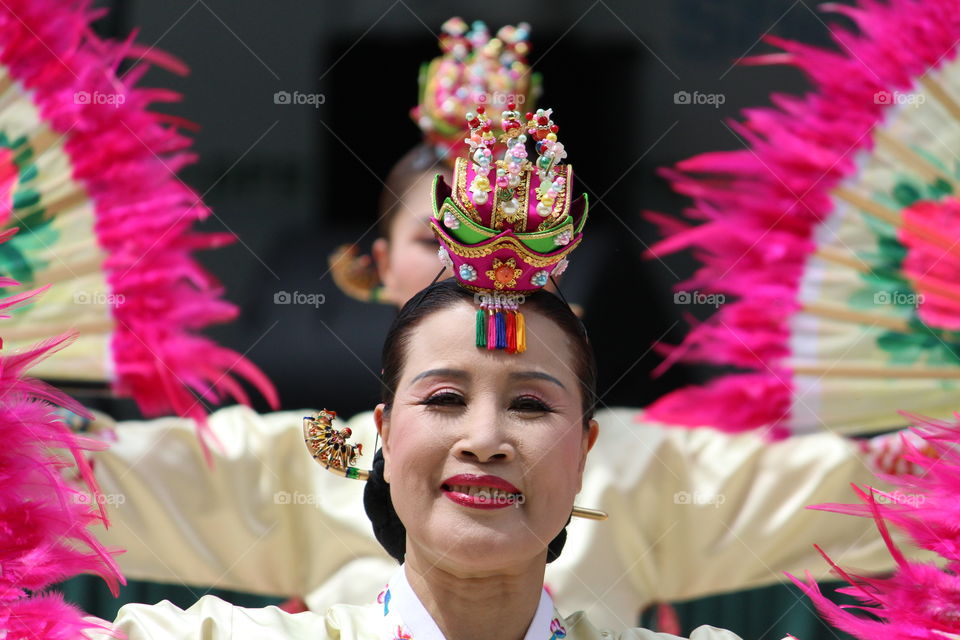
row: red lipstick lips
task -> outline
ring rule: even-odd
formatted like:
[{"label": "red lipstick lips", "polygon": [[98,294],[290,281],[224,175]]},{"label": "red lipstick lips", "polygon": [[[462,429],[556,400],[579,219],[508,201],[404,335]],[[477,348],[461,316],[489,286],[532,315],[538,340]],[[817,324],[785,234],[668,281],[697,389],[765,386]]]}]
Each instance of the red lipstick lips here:
[{"label": "red lipstick lips", "polygon": [[459,474],[446,479],[443,483],[441,488],[445,496],[457,504],[468,507],[487,510],[505,508],[517,504],[522,497],[522,493],[513,485],[500,477],[488,475]]}]

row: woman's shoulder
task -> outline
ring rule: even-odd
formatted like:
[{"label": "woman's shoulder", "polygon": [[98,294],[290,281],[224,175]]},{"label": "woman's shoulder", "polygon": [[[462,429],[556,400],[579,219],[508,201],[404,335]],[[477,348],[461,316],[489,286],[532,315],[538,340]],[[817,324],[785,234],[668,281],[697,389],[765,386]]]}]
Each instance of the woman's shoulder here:
[{"label": "woman's shoulder", "polygon": [[[279,640],[294,637],[308,637],[315,640],[364,640],[377,638],[378,623],[383,619],[375,606],[336,605],[324,615],[310,612],[291,614],[273,606],[261,608],[246,608],[233,605],[215,596],[206,595],[185,611],[167,600],[154,605],[130,604],[121,608],[114,626],[132,640],[163,638],[190,640]],[[93,638],[105,638],[109,636],[93,634]]]},{"label": "woman's shoulder", "polygon": [[[215,596],[207,595],[185,610],[166,600],[155,605],[129,604],[121,608],[113,626],[130,640],[146,640],[156,638],[179,640],[277,640],[302,637],[317,640],[377,640],[384,637],[386,619],[383,615],[381,605],[334,605],[323,616],[309,611],[292,614],[273,606],[261,608],[246,608],[233,605]],[[570,640],[683,640],[676,636],[642,629],[629,629],[619,633],[597,630],[581,611],[565,618],[559,629],[553,629],[555,637]],[[688,640],[741,640],[735,633],[703,625],[692,632]],[[87,636],[94,640],[105,640],[112,635],[92,633]]]},{"label": "woman's shoulder", "polygon": [[[657,632],[641,628],[631,628],[621,632],[615,632],[598,629],[591,624],[589,620],[583,612],[578,612],[565,618],[564,623],[566,635],[564,640],[683,640],[683,638],[670,634]],[[709,626],[700,626],[692,631],[688,640],[742,640],[739,636],[730,631]]]}]

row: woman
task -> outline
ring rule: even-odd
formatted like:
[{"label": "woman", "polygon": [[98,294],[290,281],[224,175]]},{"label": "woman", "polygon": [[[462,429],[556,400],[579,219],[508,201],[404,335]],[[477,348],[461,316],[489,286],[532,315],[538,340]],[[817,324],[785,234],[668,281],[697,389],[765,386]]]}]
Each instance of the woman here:
[{"label": "woman", "polygon": [[[385,549],[405,561],[375,605],[361,606],[337,605],[323,616],[310,612],[290,614],[273,607],[248,611],[207,595],[185,612],[169,604],[125,606],[115,624],[131,639],[156,637],[185,638],[406,638],[420,640],[435,638],[609,638],[611,633],[598,631],[582,613],[561,619],[542,585],[547,562],[561,553],[576,493],[580,490],[587,457],[601,430],[594,418],[595,370],[592,351],[576,316],[552,294],[542,291],[528,296],[524,308],[529,345],[523,354],[474,347],[473,294],[449,280],[431,286],[404,307],[391,328],[383,349],[383,401],[374,412],[383,450],[366,490],[367,512]],[[703,626],[690,636],[694,640],[735,639],[731,633]],[[670,638],[635,628],[618,635],[622,638]]]},{"label": "woman", "polygon": [[[603,411],[603,461],[588,468],[583,504],[608,510],[613,516],[607,523],[574,522],[575,540],[549,573],[548,583],[564,607],[587,609],[592,618],[610,626],[630,626],[646,603],[659,600],[679,600],[777,582],[784,571],[799,572],[818,563],[809,542],[815,533],[824,548],[842,562],[876,572],[889,568],[892,562],[869,522],[837,523],[827,515],[801,509],[806,504],[839,500],[846,496],[850,482],[869,482],[873,473],[854,442],[826,433],[771,445],[758,436],[730,436],[708,430],[679,430],[635,422],[636,409]],[[312,610],[322,612],[335,603],[365,601],[370,590],[387,579],[394,566],[371,537],[368,524],[356,518],[362,486],[311,473],[311,462],[302,456],[301,411],[259,415],[238,406],[215,413],[209,423],[225,447],[211,472],[202,462],[190,422],[175,419],[122,425],[112,450],[96,455],[96,473],[105,493],[126,496],[122,505],[108,505],[113,526],[100,537],[105,543],[129,550],[118,560],[129,577],[209,585],[268,594],[305,594]],[[416,150],[403,160],[388,182],[398,200],[387,200],[389,240],[379,241],[375,253],[390,298],[402,302],[437,271],[436,244],[427,222],[430,198],[432,156]],[[375,419],[368,413],[353,418],[348,425],[368,452],[374,452]]]}]

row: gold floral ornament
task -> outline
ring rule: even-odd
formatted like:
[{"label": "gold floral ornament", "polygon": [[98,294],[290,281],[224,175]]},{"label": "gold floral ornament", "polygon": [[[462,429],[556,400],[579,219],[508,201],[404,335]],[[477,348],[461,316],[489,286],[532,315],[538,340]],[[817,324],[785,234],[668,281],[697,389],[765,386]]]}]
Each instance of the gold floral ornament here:
[{"label": "gold floral ornament", "polygon": [[517,286],[517,279],[522,275],[523,271],[517,267],[516,260],[512,257],[504,261],[494,257],[492,269],[486,271],[485,275],[492,280],[497,290],[501,290],[505,288],[512,289]]}]

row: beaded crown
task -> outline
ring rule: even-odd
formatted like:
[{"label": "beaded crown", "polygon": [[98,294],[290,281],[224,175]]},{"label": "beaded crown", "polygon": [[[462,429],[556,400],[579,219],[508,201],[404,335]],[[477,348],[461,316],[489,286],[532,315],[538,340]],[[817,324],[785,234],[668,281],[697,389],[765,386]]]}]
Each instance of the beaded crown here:
[{"label": "beaded crown", "polygon": [[451,164],[458,153],[463,134],[462,117],[473,105],[482,104],[492,109],[503,108],[509,101],[532,109],[540,92],[540,74],[531,73],[527,60],[530,26],[526,23],[503,26],[493,38],[484,22],[475,20],[470,26],[458,16],[444,22],[439,41],[442,55],[421,66],[419,104],[411,110],[411,116],[423,133],[425,141],[433,146],[440,157]]},{"label": "beaded crown", "polygon": [[[551,108],[521,115],[515,103],[509,103],[500,118],[501,135],[497,136],[483,106],[465,115],[470,129],[467,157],[457,157],[452,188],[441,175],[435,176],[432,227],[441,244],[440,260],[451,267],[460,284],[478,293],[481,307],[477,317],[477,345],[523,352],[523,321],[518,309],[523,294],[540,289],[565,270],[569,253],[580,243],[588,209],[586,195],[573,199],[573,167],[561,162],[567,154],[557,135],[559,128],[553,121]],[[528,159],[528,144],[535,150],[535,160]]]}]

